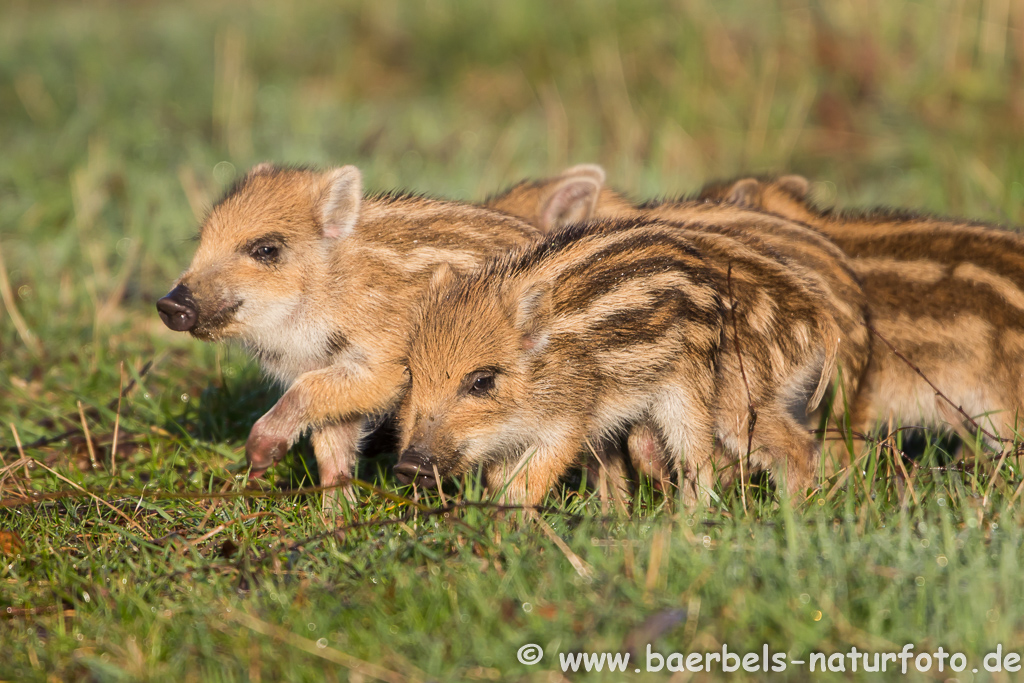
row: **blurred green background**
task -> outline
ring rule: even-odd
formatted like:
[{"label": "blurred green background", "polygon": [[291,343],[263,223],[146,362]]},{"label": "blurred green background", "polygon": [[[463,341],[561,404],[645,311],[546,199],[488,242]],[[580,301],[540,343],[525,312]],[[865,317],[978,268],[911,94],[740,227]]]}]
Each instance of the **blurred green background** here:
[{"label": "blurred green background", "polygon": [[[77,291],[93,291],[102,304],[122,284],[125,303],[146,308],[188,261],[196,220],[231,179],[259,160],[326,165],[354,162],[363,169],[369,189],[401,187],[469,200],[483,197],[524,176],[550,174],[573,162],[604,163],[611,183],[639,197],[693,190],[706,180],[751,171],[794,171],[822,181],[818,197],[827,202],[897,205],[1016,223],[1024,193],[1024,89],[1022,85],[1024,6],[1005,0],[811,2],[552,2],[537,0],[495,3],[432,0],[427,2],[129,2],[61,3],[7,0],[0,13],[0,234],[11,280],[30,323],[72,315]],[[16,342],[7,323],[0,339],[6,348]]]},{"label": "blurred green background", "polygon": [[[612,184],[638,198],[695,191],[705,181],[751,172],[799,172],[813,179],[819,202],[844,206],[893,205],[1009,223],[1021,222],[1024,174],[1024,4],[1010,0],[665,1],[359,2],[66,2],[6,0],[0,6],[0,259],[7,271],[4,297],[25,319],[19,330],[9,310],[0,315],[0,448],[12,463],[12,423],[26,442],[67,431],[68,436],[28,454],[63,473],[0,471],[0,495],[69,489],[68,477],[96,491],[192,492],[236,486],[223,467],[240,458],[247,429],[273,399],[244,354],[166,331],[152,307],[191,258],[198,222],[220,192],[248,167],[261,161],[361,167],[369,190],[404,189],[477,200],[526,176],[549,175],[574,162],[601,162]],[[556,680],[516,664],[514,651],[528,636],[547,647],[623,650],[624,637],[658,609],[686,610],[666,649],[772,644],[801,655],[812,649],[950,644],[979,658],[995,642],[1024,651],[1024,579],[1017,474],[1008,463],[999,477],[924,467],[908,487],[888,454],[794,515],[763,495],[748,515],[734,490],[704,519],[661,510],[650,494],[625,522],[609,521],[593,501],[562,503],[589,521],[551,523],[595,573],[584,582],[545,533],[484,514],[466,517],[484,531],[470,544],[459,526],[374,526],[288,552],[292,539],[329,534],[335,520],[319,517],[311,500],[234,499],[222,503],[112,496],[131,524],[86,498],[0,509],[0,557],[0,592],[0,632],[0,678],[185,679],[322,679],[324,673],[307,652],[225,626],[227,604],[307,637],[307,645],[330,630],[330,646],[420,677],[495,679],[517,670],[528,680]],[[390,518],[409,508],[369,494],[355,516]],[[128,380],[150,359],[155,367],[115,413],[122,360]],[[79,423],[78,400],[98,450],[95,468]],[[117,470],[107,462],[113,425],[121,419]]]}]

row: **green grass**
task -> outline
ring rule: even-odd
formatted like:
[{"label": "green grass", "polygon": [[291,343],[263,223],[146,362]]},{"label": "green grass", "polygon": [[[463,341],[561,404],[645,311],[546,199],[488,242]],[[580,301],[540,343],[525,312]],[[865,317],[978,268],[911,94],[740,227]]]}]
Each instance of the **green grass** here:
[{"label": "green grass", "polygon": [[[889,445],[806,501],[779,504],[769,490],[729,488],[709,510],[688,514],[646,487],[629,515],[590,494],[551,497],[546,529],[517,512],[472,505],[482,497],[472,480],[448,491],[447,504],[432,494],[415,502],[389,478],[389,454],[364,460],[359,505],[336,516],[320,514],[317,494],[285,493],[313,483],[301,448],[257,490],[233,477],[248,428],[276,397],[239,349],[209,346],[163,329],[152,306],[192,256],[191,237],[204,210],[239,172],[259,161],[360,165],[371,189],[402,187],[465,199],[481,198],[524,176],[552,173],[573,162],[601,162],[615,185],[639,197],[695,190],[703,181],[750,171],[796,171],[815,179],[819,198],[847,205],[887,204],[1012,223],[1020,221],[1024,184],[1021,13],[1008,2],[765,3],[694,0],[668,3],[432,2],[252,3],[187,1],[165,4],[8,2],[0,10],[0,253],[24,330],[0,307],[0,680],[366,680],[346,654],[414,680],[558,680],[557,653],[654,648],[660,652],[784,650],[792,658],[859,650],[963,651],[974,668],[989,650],[1024,651],[1021,471],[1013,458],[950,461],[941,443],[900,462]],[[516,651],[526,643],[542,644],[546,658],[531,668],[517,662]],[[20,466],[12,429],[24,444],[59,436],[24,453],[33,463]],[[77,403],[81,401],[98,467],[93,469]],[[792,669],[772,679],[806,680],[806,670]],[[644,676],[580,673],[594,681]],[[109,450],[116,423],[119,443],[114,464]],[[117,411],[118,390],[136,380]]]}]

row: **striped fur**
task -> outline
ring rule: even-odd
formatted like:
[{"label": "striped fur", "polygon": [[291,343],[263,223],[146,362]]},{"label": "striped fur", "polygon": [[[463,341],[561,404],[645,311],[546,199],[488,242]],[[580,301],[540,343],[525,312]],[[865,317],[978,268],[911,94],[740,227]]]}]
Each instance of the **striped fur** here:
[{"label": "striped fur", "polygon": [[[801,223],[722,201],[720,196],[650,202],[638,206],[604,185],[604,175],[598,166],[576,166],[549,180],[525,181],[488,200],[485,205],[532,222],[545,232],[559,226],[558,215],[579,215],[579,208],[590,207],[595,217],[637,217],[686,222],[695,229],[726,235],[753,247],[771,252],[775,258],[786,265],[792,276],[802,279],[807,287],[821,294],[840,329],[839,368],[832,418],[834,426],[844,427],[843,416],[856,395],[870,359],[871,341],[867,326],[868,306],[858,276],[846,255],[828,239]],[[813,414],[808,421],[809,426],[818,427],[821,421],[821,414]],[[828,443],[839,450],[844,449],[844,442],[837,438]],[[631,452],[640,448],[644,440],[631,439]],[[565,208],[575,196],[578,207],[575,212]],[[550,205],[559,206],[559,211],[549,209]]]},{"label": "striped fur", "polygon": [[462,271],[478,267],[486,257],[535,240],[539,232],[517,219],[476,206],[409,195],[363,196],[359,171],[350,166],[325,172],[263,165],[256,167],[211,210],[202,227],[197,251],[189,268],[176,282],[189,288],[199,319],[191,333],[204,340],[234,339],[242,342],[258,360],[266,373],[289,389],[275,406],[254,425],[247,446],[247,459],[256,473],[274,464],[307,427],[314,427],[313,441],[323,485],[336,484],[353,473],[357,445],[370,417],[391,411],[407,382],[404,359],[410,312],[440,263]]},{"label": "striped fur", "polygon": [[506,485],[509,499],[537,504],[556,480],[575,462],[582,442],[607,440],[635,424],[648,431],[681,477],[685,501],[706,500],[711,485],[713,440],[716,435],[734,458],[747,455],[747,423],[751,403],[758,412],[750,459],[798,489],[812,484],[817,447],[796,417],[817,403],[835,367],[838,331],[823,298],[764,247],[693,226],[640,219],[580,222],[554,232],[537,245],[491,261],[480,273],[443,276],[429,289],[410,346],[411,385],[400,411],[402,455],[399,464],[431,480],[434,467],[443,477],[482,465],[492,486]]},{"label": "striped fur", "polygon": [[849,255],[866,294],[875,327],[880,337],[873,340],[872,362],[852,411],[854,429],[867,433],[883,422],[962,429],[964,419],[947,403],[938,397],[926,381],[884,343],[888,341],[954,402],[986,428],[1002,438],[1014,438],[1024,403],[1021,379],[1024,373],[1024,235],[982,223],[890,210],[839,212],[820,209],[807,200],[808,182],[797,175],[772,180],[751,178],[725,183],[708,191],[727,200],[803,222],[830,238]]}]

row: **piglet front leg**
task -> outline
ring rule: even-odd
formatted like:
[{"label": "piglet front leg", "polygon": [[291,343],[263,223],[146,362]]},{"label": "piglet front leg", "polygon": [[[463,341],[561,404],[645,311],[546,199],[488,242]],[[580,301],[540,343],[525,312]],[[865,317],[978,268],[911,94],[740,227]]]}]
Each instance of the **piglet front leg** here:
[{"label": "piglet front leg", "polygon": [[342,508],[342,496],[351,503],[355,502],[355,492],[349,480],[354,477],[360,442],[369,429],[369,421],[363,417],[327,425],[313,432],[311,439],[318,466],[320,485],[324,487],[335,487],[324,492],[323,504],[324,510]]},{"label": "piglet front leg", "polygon": [[[301,375],[268,413],[263,416],[254,424],[246,444],[246,457],[252,472],[251,476],[258,476],[282,459],[291,445],[310,427],[324,428],[331,423],[342,423],[361,419],[365,416],[388,413],[399,398],[407,385],[407,371],[403,365],[392,363],[383,363],[373,367],[360,369],[356,372],[344,367],[333,366]],[[325,473],[330,477],[336,476],[335,471]],[[325,474],[321,466],[321,475]]]},{"label": "piglet front leg", "polygon": [[300,436],[304,428],[302,400],[302,392],[294,392],[290,388],[273,408],[255,423],[246,442],[246,459],[250,467],[250,478],[259,477],[268,469],[282,460],[290,447]]}]

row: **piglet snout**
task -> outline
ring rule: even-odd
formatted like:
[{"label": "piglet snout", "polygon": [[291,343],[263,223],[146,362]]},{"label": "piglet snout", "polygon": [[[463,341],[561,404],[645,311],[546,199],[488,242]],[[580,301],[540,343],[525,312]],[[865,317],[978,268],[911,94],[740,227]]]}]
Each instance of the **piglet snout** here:
[{"label": "piglet snout", "polygon": [[192,329],[196,324],[198,317],[198,312],[191,292],[185,284],[179,284],[168,294],[157,301],[156,305],[159,315],[166,326],[175,331],[187,331]]},{"label": "piglet snout", "polygon": [[429,461],[429,454],[415,446],[405,449],[394,469],[395,475],[399,482],[406,485],[414,483],[425,488],[434,488],[438,483],[434,475],[434,470]]}]

